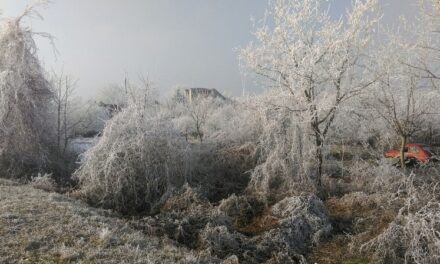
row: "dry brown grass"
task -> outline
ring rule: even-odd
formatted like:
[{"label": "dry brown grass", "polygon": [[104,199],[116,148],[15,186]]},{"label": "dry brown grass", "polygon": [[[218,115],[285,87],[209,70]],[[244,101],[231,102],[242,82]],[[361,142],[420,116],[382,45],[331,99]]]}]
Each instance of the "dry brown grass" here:
[{"label": "dry brown grass", "polygon": [[0,263],[196,263],[197,257],[183,247],[176,246],[175,242],[162,238],[151,236],[147,237],[140,232],[128,226],[127,222],[110,211],[91,208],[83,203],[58,194],[35,189],[28,185],[19,185],[13,182],[0,179]]},{"label": "dry brown grass", "polygon": [[332,222],[333,227],[335,230],[335,235],[328,241],[319,245],[309,257],[310,263],[341,264],[366,264],[371,262],[368,256],[356,251],[349,249],[354,238],[359,241],[367,241],[372,239],[386,230],[395,217],[398,212],[379,205],[384,201],[373,195],[367,195],[363,193],[351,193],[340,198],[334,197],[327,200],[325,204]]},{"label": "dry brown grass", "polygon": [[253,218],[252,222],[247,225],[238,228],[238,230],[242,233],[249,235],[255,236],[256,235],[261,235],[261,234],[277,227],[278,227],[279,223],[279,219],[271,215],[269,210],[267,210],[261,215],[257,216]]},{"label": "dry brown grass", "polygon": [[[351,255],[347,250],[347,245],[350,241],[348,237],[344,235],[338,235],[330,241],[321,244],[317,250],[316,249],[310,257],[309,255],[309,262],[312,263],[327,264],[356,263],[355,260],[359,260],[358,264],[365,263],[365,264],[370,263],[367,258]],[[364,262],[359,261],[363,260]]]}]

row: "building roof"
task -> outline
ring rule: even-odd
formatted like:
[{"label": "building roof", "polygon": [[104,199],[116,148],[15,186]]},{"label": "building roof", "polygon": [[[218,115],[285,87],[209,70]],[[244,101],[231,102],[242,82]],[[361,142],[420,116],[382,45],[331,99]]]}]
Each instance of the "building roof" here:
[{"label": "building roof", "polygon": [[194,96],[202,95],[206,95],[211,96],[216,98],[220,98],[224,100],[226,100],[226,98],[219,92],[216,89],[212,88],[213,89],[205,88],[186,88],[185,91],[186,96],[191,97],[190,100]]}]

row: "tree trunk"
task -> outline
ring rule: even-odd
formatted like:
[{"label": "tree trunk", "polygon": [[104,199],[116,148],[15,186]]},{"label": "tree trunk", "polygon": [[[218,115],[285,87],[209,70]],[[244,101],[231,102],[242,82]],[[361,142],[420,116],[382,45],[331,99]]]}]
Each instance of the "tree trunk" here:
[{"label": "tree trunk", "polygon": [[57,148],[58,152],[61,152],[61,102],[57,102]]},{"label": "tree trunk", "polygon": [[318,191],[320,191],[322,187],[323,161],[323,155],[322,150],[323,142],[321,138],[319,131],[315,131],[315,143],[316,151],[315,156],[317,163],[317,167],[316,184]]},{"label": "tree trunk", "polygon": [[57,109],[57,149],[60,154],[61,151],[61,114],[62,101],[61,103],[62,97],[62,80],[61,77],[58,84],[57,99],[56,97]]},{"label": "tree trunk", "polygon": [[65,153],[67,148],[68,142],[68,105],[70,89],[70,85],[68,77],[66,76],[65,90],[64,103],[63,123],[64,137],[64,141],[63,156]]},{"label": "tree trunk", "polygon": [[405,146],[407,142],[407,136],[401,136],[401,140],[400,153],[400,160],[401,166],[404,170],[406,165],[405,162]]},{"label": "tree trunk", "polygon": [[317,163],[317,176],[316,181],[317,189],[321,191],[322,185],[323,163],[322,146],[318,146],[320,147],[317,147],[316,155]]},{"label": "tree trunk", "polygon": [[201,128],[199,122],[197,122],[196,125],[196,130],[197,136],[199,139],[201,144],[202,142],[203,144],[203,134],[201,130]]},{"label": "tree trunk", "polygon": [[67,116],[67,110],[68,112],[67,106],[68,108],[67,101],[67,97],[66,95],[66,100],[64,108],[64,120],[63,124],[64,136],[64,141],[63,154],[65,154],[68,144],[68,128],[67,121],[68,123]]}]

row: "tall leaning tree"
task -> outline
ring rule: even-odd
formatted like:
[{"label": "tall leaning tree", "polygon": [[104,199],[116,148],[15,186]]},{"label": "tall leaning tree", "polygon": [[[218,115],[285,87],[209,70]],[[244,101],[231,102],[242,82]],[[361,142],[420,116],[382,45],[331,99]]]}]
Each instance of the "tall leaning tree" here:
[{"label": "tall leaning tree", "polygon": [[282,107],[297,116],[300,125],[304,126],[307,136],[311,135],[314,143],[314,158],[316,166],[316,185],[320,190],[323,171],[323,149],[335,118],[338,114],[339,107],[351,98],[358,95],[372,84],[373,80],[367,78],[363,64],[367,60],[366,53],[372,41],[373,33],[378,22],[377,5],[377,0],[355,0],[345,16],[339,19],[335,19],[330,16],[325,5],[329,1],[311,0],[275,0],[270,6],[267,15],[255,32],[256,42],[241,51],[241,59],[250,70],[266,81],[268,86],[284,96],[288,104]]},{"label": "tall leaning tree", "polygon": [[49,82],[45,79],[45,73],[37,57],[37,50],[34,40],[35,33],[29,28],[24,26],[22,22],[24,18],[37,15],[34,5],[28,7],[22,15],[16,18],[2,20],[0,27],[0,165],[5,177],[12,177],[34,172],[41,169],[47,164],[48,148],[51,137],[48,121],[50,116],[50,108],[52,95]]}]

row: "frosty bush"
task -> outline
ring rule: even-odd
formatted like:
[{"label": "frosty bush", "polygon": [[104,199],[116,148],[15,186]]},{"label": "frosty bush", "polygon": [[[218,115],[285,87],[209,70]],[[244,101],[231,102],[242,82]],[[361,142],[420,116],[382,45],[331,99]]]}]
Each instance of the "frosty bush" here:
[{"label": "frosty bush", "polygon": [[246,100],[239,100],[235,101],[212,98],[199,98],[190,102],[184,96],[182,90],[176,89],[172,97],[165,101],[165,110],[181,133],[186,139],[190,147],[188,168],[189,174],[188,183],[192,186],[198,186],[210,201],[217,202],[233,193],[241,193],[246,187],[249,181],[250,170],[255,167],[257,156],[256,142],[260,131],[259,115],[255,113]]},{"label": "frosty bush", "polygon": [[432,184],[428,185],[424,184],[418,186],[414,182],[414,174],[407,179],[404,189],[406,195],[403,206],[399,211],[397,216],[384,232],[364,244],[360,248],[361,251],[371,254],[376,263],[401,263],[432,264],[440,262],[440,235],[439,231],[440,225],[440,217],[439,213],[440,207],[440,201],[437,188],[438,184]]},{"label": "frosty bush", "polygon": [[185,178],[185,156],[186,146],[185,139],[176,131],[171,122],[160,110],[156,105],[152,104],[148,107],[142,104],[133,103],[108,122],[98,143],[85,154],[84,162],[74,174],[79,180],[83,194],[94,204],[109,208],[113,208],[124,213],[131,213],[144,212],[151,213],[155,212],[164,200],[172,187],[182,185]]},{"label": "frosty bush", "polygon": [[278,96],[271,96],[267,94],[257,99],[260,106],[257,109],[256,114],[260,116],[262,131],[259,137],[257,144],[259,155],[259,164],[253,169],[251,179],[248,188],[249,191],[263,194],[273,196],[277,199],[281,198],[289,194],[299,194],[304,191],[312,192],[315,190],[314,183],[312,178],[314,170],[313,162],[314,158],[313,145],[309,137],[304,136],[305,131],[299,119],[287,109],[267,107],[264,105],[279,104],[284,100]]},{"label": "frosty bush", "polygon": [[212,209],[210,204],[205,197],[202,196],[199,190],[190,187],[189,184],[184,184],[178,191],[174,193],[169,197],[161,208],[161,212],[186,211],[186,212],[207,210]]},{"label": "frosty bush", "polygon": [[[282,261],[275,261],[277,255],[286,261],[289,258],[296,261],[292,263],[302,263],[305,255],[309,253],[312,247],[320,243],[326,237],[330,234],[331,230],[330,220],[327,215],[327,212],[323,204],[317,197],[313,196],[297,196],[286,198],[273,206],[270,211],[270,214],[278,219],[279,223],[277,227],[258,236],[252,238],[249,244],[257,247],[248,255],[252,255],[253,260],[247,263],[285,263]],[[265,262],[274,257],[270,262]]]},{"label": "frosty bush", "polygon": [[237,256],[236,255],[232,255],[226,259],[219,264],[239,264],[239,261]]},{"label": "frosty bush", "polygon": [[[298,247],[300,253],[305,251],[307,242],[315,245],[321,242],[330,232],[332,228],[327,213],[327,211],[322,202],[314,195],[307,197],[301,196],[297,196],[286,198],[273,206],[271,210],[273,215],[283,220],[281,222],[281,228],[292,228],[291,232],[296,232],[295,235],[283,232],[283,235],[293,236],[292,238],[283,242],[289,243],[293,247]],[[297,225],[304,220],[305,222],[304,227],[299,226]]]},{"label": "frosty bush", "polygon": [[244,250],[243,244],[246,236],[236,232],[232,232],[225,226],[212,226],[208,223],[199,235],[200,247],[204,249],[208,249],[215,255],[221,258],[225,258],[233,254],[242,253]]},{"label": "frosty bush", "polygon": [[382,159],[372,164],[371,162],[363,161],[357,161],[350,165],[348,168],[351,178],[351,191],[364,191],[370,193],[380,192],[384,194],[397,192],[401,186],[405,184],[406,177],[404,173],[403,173],[389,162],[386,158],[382,158]]},{"label": "frosty bush", "polygon": [[264,209],[267,208],[263,197],[257,197],[237,196],[234,194],[223,200],[222,200],[218,206],[218,210],[224,213],[233,219],[233,222],[236,227],[244,227],[250,224],[253,219],[257,216],[262,214]]},{"label": "frosty bush", "polygon": [[[230,224],[222,224],[218,221],[214,222],[208,222],[201,231],[198,237],[198,245],[203,249],[209,250],[210,253],[218,257],[223,258],[230,256],[233,254],[237,256],[241,263],[287,263],[281,260],[291,259],[293,263],[299,263],[299,260],[304,260],[304,256],[309,253],[311,247],[321,242],[323,238],[329,235],[331,228],[330,222],[323,204],[316,196],[288,197],[265,212],[277,220],[277,223],[267,232],[244,235],[240,233]],[[250,208],[245,208],[252,203],[251,198],[246,201],[246,197],[233,197],[222,202],[217,209],[225,212],[232,217],[238,219],[244,218],[242,213],[259,214]],[[277,262],[275,256],[281,257]],[[249,226],[253,226],[257,223],[250,223]]]},{"label": "frosty bush", "polygon": [[241,98],[234,101],[221,104],[207,119],[206,124],[206,139],[213,142],[223,145],[239,145],[249,143],[255,143],[258,139],[261,133],[261,123],[260,116],[254,107],[255,103],[252,98]]},{"label": "frosty bush", "polygon": [[46,80],[44,72],[37,57],[37,49],[33,38],[35,34],[30,28],[22,26],[22,19],[29,16],[37,15],[34,10],[34,6],[29,6],[20,17],[12,19],[4,19],[0,27],[0,165],[7,176],[20,176],[26,173],[43,168],[47,163],[48,147],[51,142],[51,127],[47,120],[50,120],[49,116],[51,93],[49,82]]},{"label": "frosty bush", "polygon": [[33,177],[30,183],[34,188],[41,189],[47,191],[55,191],[56,187],[56,184],[51,174],[43,174],[43,175],[39,173],[37,176]]}]

